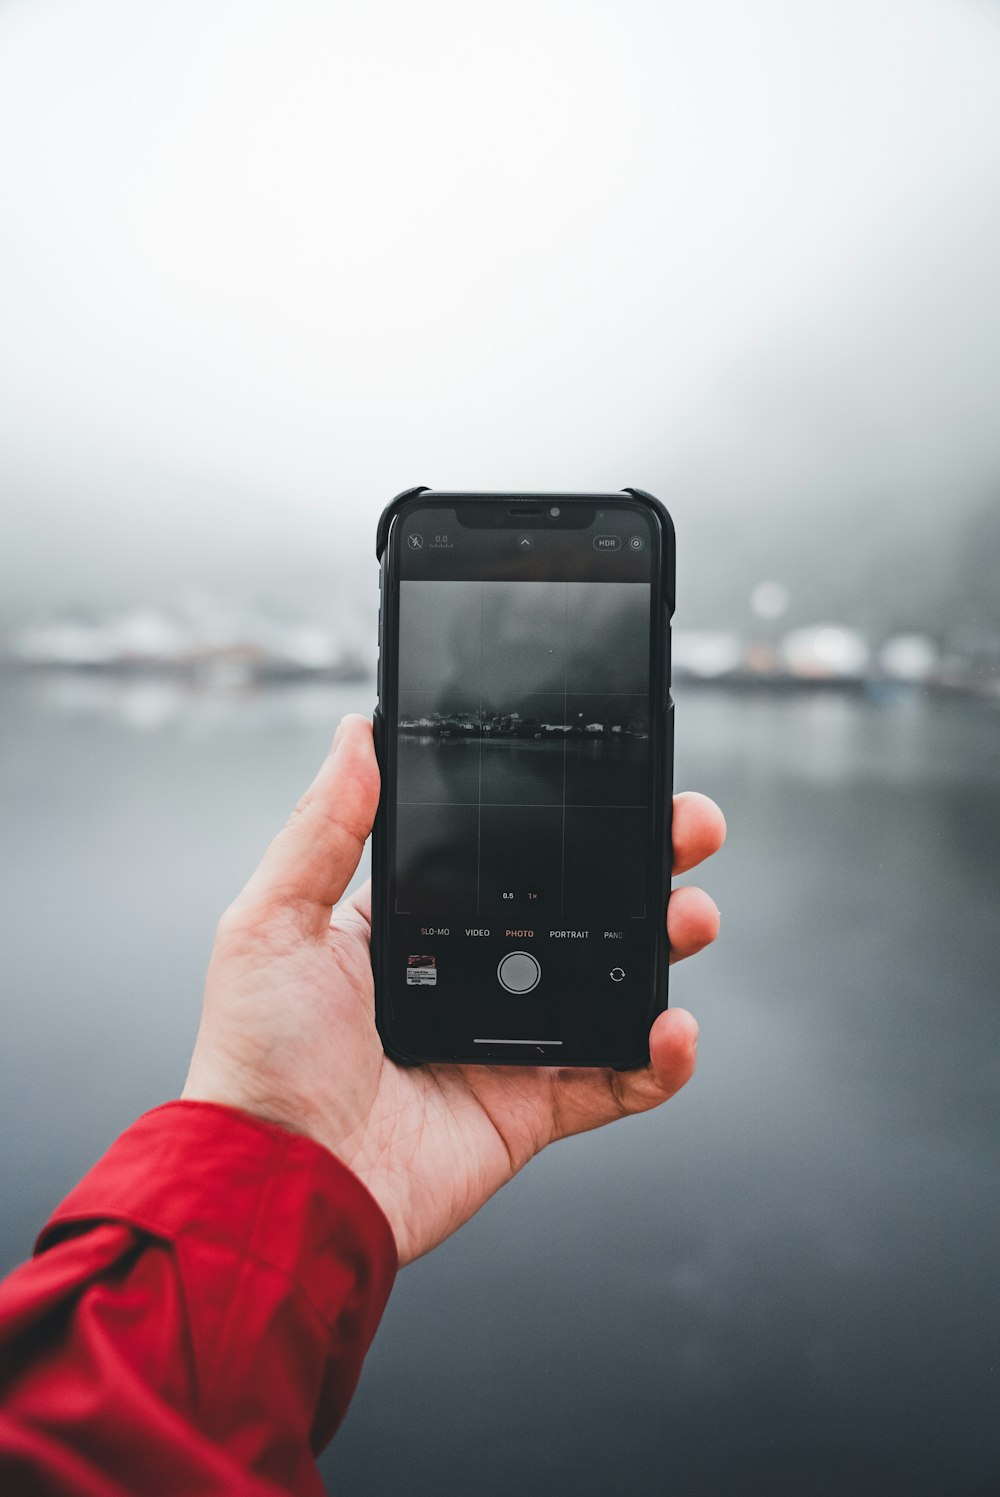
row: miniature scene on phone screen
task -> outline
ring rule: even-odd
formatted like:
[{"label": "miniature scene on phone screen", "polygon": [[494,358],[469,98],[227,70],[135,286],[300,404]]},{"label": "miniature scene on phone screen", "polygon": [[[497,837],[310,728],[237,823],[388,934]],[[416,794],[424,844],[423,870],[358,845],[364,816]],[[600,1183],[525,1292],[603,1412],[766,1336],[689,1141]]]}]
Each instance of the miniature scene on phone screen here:
[{"label": "miniature scene on phone screen", "polygon": [[401,585],[396,790],[396,913],[493,924],[522,918],[548,932],[597,920],[641,918],[645,912],[645,845],[648,814],[649,704],[648,700],[649,586],[626,582],[405,580]]}]

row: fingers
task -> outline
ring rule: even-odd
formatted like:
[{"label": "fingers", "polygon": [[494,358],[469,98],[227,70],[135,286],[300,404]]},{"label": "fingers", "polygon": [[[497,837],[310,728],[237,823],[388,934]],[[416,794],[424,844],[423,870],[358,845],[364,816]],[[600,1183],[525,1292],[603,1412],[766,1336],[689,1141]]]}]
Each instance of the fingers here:
[{"label": "fingers", "polygon": [[340,898],[355,871],[373,823],[379,795],[379,774],[374,752],[370,720],[351,713],[342,720],[324,763],[285,825],[266,850],[263,859],[240,895],[240,901],[273,909],[292,909],[305,921],[307,930],[319,935],[328,928],[332,906]]},{"label": "fingers", "polygon": [[[714,901],[706,892],[692,885],[673,889],[668,906],[667,925],[671,964],[695,954],[714,942],[720,931],[720,913]],[[341,908],[348,907],[357,913],[369,926],[371,922],[371,880],[367,879],[342,903]]]},{"label": "fingers", "polygon": [[726,823],[722,811],[709,797],[697,792],[684,792],[674,797],[672,830],[673,856],[673,871],[675,875],[681,874],[696,866],[717,851],[723,844],[726,834]]},{"label": "fingers", "polygon": [[658,1016],[649,1032],[650,1066],[636,1072],[611,1072],[611,1089],[622,1113],[631,1114],[647,1110],[669,1099],[686,1084],[695,1071],[698,1026],[692,1015],[684,1009],[670,1009]]},{"label": "fingers", "polygon": [[649,1038],[650,1064],[640,1070],[625,1072],[564,1068],[552,1072],[553,1138],[564,1137],[604,1125],[622,1117],[645,1111],[669,1099],[689,1080],[695,1069],[698,1026],[691,1014],[682,1009],[670,1009],[659,1015],[652,1025]]},{"label": "fingers", "polygon": [[[675,875],[688,871],[716,852],[726,840],[726,822],[721,809],[709,797],[697,792],[683,792],[674,798],[672,833]],[[716,938],[719,928],[719,913],[713,901],[697,888],[673,891],[669,908],[668,929],[673,961],[694,954]],[[371,923],[371,887],[368,879],[350,898],[350,903]]]},{"label": "fingers", "polygon": [[720,917],[718,909],[711,897],[699,888],[686,886],[675,889],[671,894],[667,910],[667,930],[670,947],[670,964],[697,953],[716,939],[720,928]]}]

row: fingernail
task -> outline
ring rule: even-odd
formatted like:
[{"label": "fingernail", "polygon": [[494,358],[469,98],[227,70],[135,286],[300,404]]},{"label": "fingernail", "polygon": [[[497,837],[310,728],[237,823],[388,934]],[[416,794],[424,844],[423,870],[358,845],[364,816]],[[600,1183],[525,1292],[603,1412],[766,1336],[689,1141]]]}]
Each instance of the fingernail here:
[{"label": "fingernail", "polygon": [[331,753],[335,752],[342,737],[345,724],[345,720],[341,719],[333,738],[331,746]]}]

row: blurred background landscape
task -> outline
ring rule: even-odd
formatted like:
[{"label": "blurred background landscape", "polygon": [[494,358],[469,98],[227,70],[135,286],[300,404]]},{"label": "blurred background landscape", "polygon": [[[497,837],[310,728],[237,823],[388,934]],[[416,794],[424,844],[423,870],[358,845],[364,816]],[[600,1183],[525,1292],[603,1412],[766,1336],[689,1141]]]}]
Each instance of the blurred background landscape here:
[{"label": "blurred background landscape", "polygon": [[0,6],[0,788],[5,946],[0,1108],[4,1134],[2,1267],[23,1258],[47,1212],[118,1130],[183,1084],[215,922],[315,771],[341,712],[374,705],[377,514],[400,488],[651,489],[672,509],[678,531],[677,782],[716,796],[730,819],[728,847],[701,877],[723,911],[720,945],[675,973],[673,992],[703,1026],[699,1077],[663,1112],[552,1149],[443,1249],[401,1274],[350,1414],[322,1467],[339,1493],[642,1493],[986,1496],[1000,1483],[996,1294],[1000,657],[1000,12],[987,0],[534,4],[126,3],[8,0]]}]

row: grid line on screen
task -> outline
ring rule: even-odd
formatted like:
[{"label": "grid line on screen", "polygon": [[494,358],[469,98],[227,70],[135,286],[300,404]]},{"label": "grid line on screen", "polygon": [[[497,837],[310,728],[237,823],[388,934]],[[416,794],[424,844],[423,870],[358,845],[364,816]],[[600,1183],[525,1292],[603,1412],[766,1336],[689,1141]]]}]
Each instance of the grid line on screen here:
[{"label": "grid line on screen", "polygon": [[[566,803],[567,747],[567,740],[564,734],[562,743],[563,753],[562,802],[560,876],[561,891],[560,896],[560,920],[565,919],[565,849]],[[568,606],[569,598],[568,589],[563,588],[564,607],[563,612],[563,723],[567,718]]]},{"label": "grid line on screen", "polygon": [[477,860],[477,888],[476,915],[477,923],[481,916],[481,888],[482,808],[482,760],[483,750],[482,727],[484,658],[484,593],[482,581],[479,590],[480,612],[479,643],[480,664],[479,677],[479,703],[478,716],[480,731],[478,743]]}]

